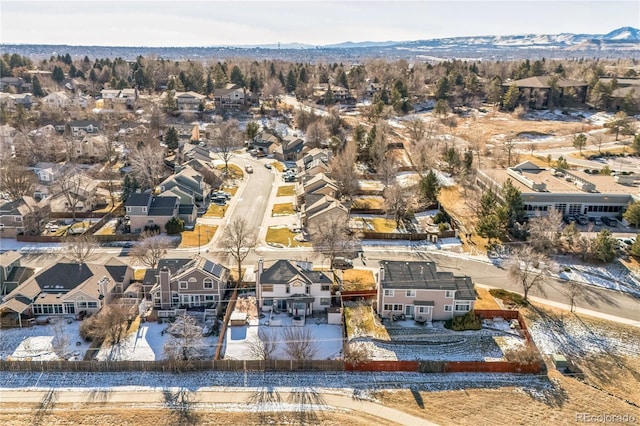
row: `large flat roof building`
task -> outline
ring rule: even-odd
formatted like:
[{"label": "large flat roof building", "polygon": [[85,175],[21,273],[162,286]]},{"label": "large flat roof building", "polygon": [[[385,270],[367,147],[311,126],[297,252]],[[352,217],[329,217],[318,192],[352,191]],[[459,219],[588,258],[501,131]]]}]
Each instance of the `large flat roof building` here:
[{"label": "large flat roof building", "polygon": [[542,168],[531,162],[527,161],[506,169],[488,169],[479,171],[477,179],[481,186],[494,189],[498,193],[506,181],[510,179],[515,187],[521,191],[524,204],[528,216],[533,216],[540,212],[545,212],[553,208],[559,211],[564,215],[585,215],[591,217],[607,216],[614,217],[623,212],[627,205],[635,200],[640,199],[640,175],[634,174],[613,176],[587,173],[583,171],[546,168]]}]

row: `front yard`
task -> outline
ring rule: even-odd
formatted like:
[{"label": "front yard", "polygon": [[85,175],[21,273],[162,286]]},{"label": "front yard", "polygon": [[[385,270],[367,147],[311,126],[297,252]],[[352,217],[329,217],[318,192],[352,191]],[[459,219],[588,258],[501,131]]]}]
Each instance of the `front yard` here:
[{"label": "front yard", "polygon": [[279,204],[274,204],[273,207],[272,212],[272,216],[285,216],[294,214],[295,212],[294,208],[292,203],[283,203]]},{"label": "front yard", "polygon": [[268,228],[267,233],[265,239],[267,244],[272,245],[286,247],[311,247],[312,244],[309,242],[304,242],[298,241],[294,238],[299,234],[294,233],[289,230],[288,226],[284,225],[274,226]]},{"label": "front yard", "polygon": [[279,186],[277,192],[276,196],[278,197],[293,196],[295,195],[295,186],[293,185],[289,185],[285,186]]},{"label": "front yard", "polygon": [[211,203],[209,207],[205,214],[202,216],[205,217],[223,218],[228,208],[227,204],[223,206]]},{"label": "front yard", "polygon": [[196,224],[192,231],[183,231],[181,235],[181,240],[179,248],[186,248],[197,247],[208,244],[214,236],[218,226],[214,226],[206,225]]}]

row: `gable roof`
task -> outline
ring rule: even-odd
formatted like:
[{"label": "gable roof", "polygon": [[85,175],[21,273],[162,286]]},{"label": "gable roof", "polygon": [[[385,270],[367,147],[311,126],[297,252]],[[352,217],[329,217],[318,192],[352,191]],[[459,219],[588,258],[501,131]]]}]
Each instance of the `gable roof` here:
[{"label": "gable roof", "polygon": [[162,270],[163,268],[167,268],[171,274],[175,274],[179,270],[187,264],[192,261],[192,259],[186,258],[181,258],[177,259],[161,259],[158,263],[157,269],[147,269],[144,276],[143,281],[143,285],[154,285],[156,282],[156,276],[158,275],[158,271]]},{"label": "gable roof", "polygon": [[[504,83],[503,86],[510,86],[514,84],[519,87],[538,88],[550,88],[550,81],[553,76],[546,75],[548,76],[536,76]],[[585,87],[589,85],[585,82],[563,78],[558,78],[556,85],[559,87]]]},{"label": "gable roof", "polygon": [[403,289],[426,290],[451,290],[456,291],[456,300],[476,300],[475,292],[471,278],[467,276],[455,276],[450,272],[438,272],[434,262],[425,262],[417,261],[413,262],[397,261],[381,261],[380,264],[382,277],[381,282],[382,289]]},{"label": "gable roof", "polygon": [[278,260],[268,268],[264,270],[260,277],[261,283],[278,284],[285,284],[291,281],[294,277],[298,276],[308,283],[323,283],[328,284],[332,283],[331,278],[321,271],[307,271],[294,264],[288,260]]},{"label": "gable roof", "polygon": [[125,203],[125,207],[143,207],[149,206],[150,199],[152,198],[152,194],[148,193],[133,193],[135,194],[130,194]]},{"label": "gable roof", "polygon": [[19,252],[11,250],[0,254],[0,267],[6,267],[12,264],[22,258],[22,256]]},{"label": "gable roof", "polygon": [[158,196],[153,198],[150,206],[148,216],[169,216],[173,215],[176,206],[179,202],[178,197],[172,196]]}]

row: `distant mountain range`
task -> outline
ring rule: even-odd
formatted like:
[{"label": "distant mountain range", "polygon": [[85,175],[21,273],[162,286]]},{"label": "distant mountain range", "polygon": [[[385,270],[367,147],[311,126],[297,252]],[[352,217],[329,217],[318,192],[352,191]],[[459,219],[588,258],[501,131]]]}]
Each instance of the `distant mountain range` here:
[{"label": "distant mountain range", "polygon": [[434,60],[455,58],[476,59],[513,59],[543,57],[565,58],[570,57],[592,57],[615,58],[636,55],[640,52],[640,30],[632,27],[623,27],[605,34],[573,34],[569,33],[553,34],[496,35],[443,38],[426,40],[375,42],[371,41],[349,42],[319,46],[296,43],[230,46],[190,47],[126,47],[0,44],[0,50],[11,54],[16,53],[38,57],[48,57],[52,55],[69,53],[73,56],[106,57],[121,57],[132,60],[139,55],[151,55],[168,59],[225,58],[242,56],[263,59],[281,59],[314,61],[323,60],[348,60],[355,61],[374,57],[392,59]]}]

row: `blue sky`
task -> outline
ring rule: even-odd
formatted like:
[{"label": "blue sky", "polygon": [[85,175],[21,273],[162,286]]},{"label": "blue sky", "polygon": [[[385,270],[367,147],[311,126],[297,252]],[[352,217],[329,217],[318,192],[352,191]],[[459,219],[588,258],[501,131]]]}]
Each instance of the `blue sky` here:
[{"label": "blue sky", "polygon": [[412,40],[459,36],[537,33],[552,34],[563,32],[603,34],[622,26],[640,26],[640,1],[580,1],[525,1],[511,0],[491,1],[463,0],[433,1],[322,1],[174,1],[130,0],[99,1],[93,0],[60,1],[0,0],[0,42],[8,43],[145,46],[197,46],[290,43],[294,42],[318,45],[352,41]]}]

